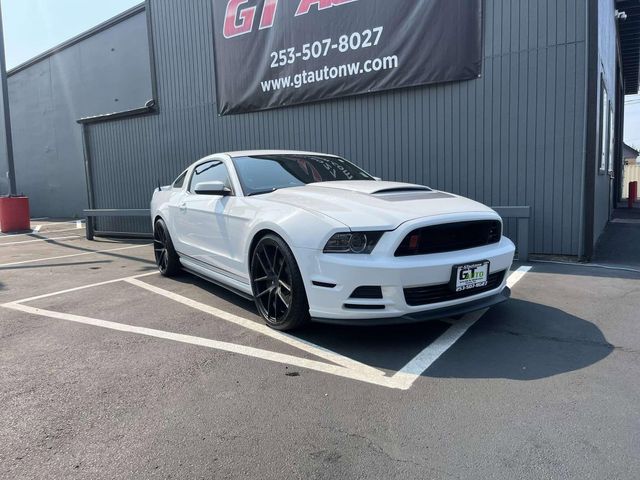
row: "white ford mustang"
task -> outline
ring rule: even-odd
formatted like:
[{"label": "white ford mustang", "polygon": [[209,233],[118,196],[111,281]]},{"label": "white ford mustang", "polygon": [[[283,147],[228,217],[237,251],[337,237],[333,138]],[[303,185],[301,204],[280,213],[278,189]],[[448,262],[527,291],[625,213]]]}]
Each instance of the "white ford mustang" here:
[{"label": "white ford mustang", "polygon": [[268,325],[281,331],[300,327],[310,320],[333,323],[365,325],[404,323],[448,317],[492,306],[510,297],[506,281],[516,248],[502,233],[502,219],[490,208],[465,198],[418,185],[380,181],[341,157],[324,154],[286,151],[259,151],[216,154],[198,161],[181,174],[172,185],[156,189],[151,202],[155,255],[161,274],[171,276],[183,269],[252,299]]}]

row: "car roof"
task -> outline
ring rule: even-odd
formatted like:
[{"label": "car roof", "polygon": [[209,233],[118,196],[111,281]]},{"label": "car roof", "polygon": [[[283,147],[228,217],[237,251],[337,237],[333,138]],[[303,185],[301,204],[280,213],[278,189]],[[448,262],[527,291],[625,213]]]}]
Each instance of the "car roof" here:
[{"label": "car roof", "polygon": [[222,154],[227,155],[233,158],[251,156],[280,155],[299,155],[322,156],[326,156],[337,157],[337,155],[323,153],[303,151],[287,150],[251,150],[247,151],[242,151],[226,152]]}]

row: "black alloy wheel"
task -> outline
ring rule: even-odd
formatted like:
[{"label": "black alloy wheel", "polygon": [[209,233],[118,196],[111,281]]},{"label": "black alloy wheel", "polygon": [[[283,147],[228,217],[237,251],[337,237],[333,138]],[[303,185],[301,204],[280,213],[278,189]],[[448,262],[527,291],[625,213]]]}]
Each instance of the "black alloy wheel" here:
[{"label": "black alloy wheel", "polygon": [[278,330],[291,330],[299,327],[308,321],[309,313],[307,300],[301,275],[291,251],[281,238],[274,235],[267,235],[261,239],[254,250],[251,263],[251,280],[256,306],[261,316],[265,319],[268,326]]},{"label": "black alloy wheel", "polygon": [[162,220],[158,220],[155,225],[154,230],[154,251],[156,263],[161,274],[168,277],[175,275],[180,269],[180,265],[178,256],[174,248],[169,234],[165,224]]}]

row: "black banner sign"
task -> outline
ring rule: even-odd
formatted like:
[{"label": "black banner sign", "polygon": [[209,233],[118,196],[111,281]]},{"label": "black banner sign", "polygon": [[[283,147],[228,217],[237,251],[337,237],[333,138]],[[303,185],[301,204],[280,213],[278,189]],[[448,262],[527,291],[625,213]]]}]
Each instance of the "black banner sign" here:
[{"label": "black banner sign", "polygon": [[371,92],[443,82],[472,79],[480,76],[482,60],[482,0],[212,0],[214,4],[214,23],[218,110],[220,114],[241,113]]}]

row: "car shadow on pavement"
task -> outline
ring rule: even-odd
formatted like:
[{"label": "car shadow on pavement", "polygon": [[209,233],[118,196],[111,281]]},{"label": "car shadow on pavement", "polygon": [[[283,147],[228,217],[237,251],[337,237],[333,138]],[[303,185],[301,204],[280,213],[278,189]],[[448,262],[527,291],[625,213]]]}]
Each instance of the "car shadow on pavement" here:
[{"label": "car shadow on pavement", "polygon": [[443,334],[451,326],[443,321],[433,321],[426,323],[403,325],[370,327],[364,326],[344,326],[313,323],[304,330],[293,332],[294,336],[376,368],[386,370],[391,374],[401,369],[425,348]]},{"label": "car shadow on pavement", "polygon": [[479,321],[446,353],[423,375],[431,377],[456,378],[496,378],[518,380],[537,380],[585,368],[606,358],[614,349],[595,324],[552,307],[517,299],[512,300],[491,310]]},{"label": "car shadow on pavement", "polygon": [[[600,329],[592,323],[552,307],[515,299],[491,309],[456,343],[435,362],[423,375],[429,377],[460,378],[499,378],[519,380],[534,380],[578,370],[598,362],[609,355],[614,347],[608,343]],[[295,335],[300,338],[372,366],[393,372],[399,370],[415,356],[443,333],[450,326],[446,323],[437,321],[420,324],[377,327],[343,327],[315,325]]]},{"label": "car shadow on pavement", "polygon": [[[293,336],[372,366],[389,370],[391,373],[400,369],[449,328],[448,323],[436,321],[427,323],[386,327],[371,327],[361,326],[355,327],[312,323],[301,330],[287,333]],[[259,324],[264,324],[253,302],[245,299],[221,287],[204,280],[194,275],[184,272],[170,280],[186,285],[192,285],[211,294],[211,301],[204,299],[205,303],[236,313]],[[227,304],[219,304],[220,300]]]},{"label": "car shadow on pavement", "polygon": [[185,271],[183,271],[176,276],[171,278],[171,282],[177,282],[184,285],[191,285],[209,293],[214,296],[216,301],[212,302],[204,302],[223,309],[226,305],[216,305],[218,300],[220,300],[246,311],[245,316],[249,319],[253,319],[259,323],[262,321],[252,300],[247,299],[223,287]]},{"label": "car shadow on pavement", "polygon": [[[609,355],[614,347],[608,343],[600,329],[590,322],[549,306],[512,298],[508,301],[491,309],[422,375],[427,377],[478,378],[500,378],[520,380],[535,380],[581,369],[598,362]],[[302,330],[290,333],[291,335],[371,366],[385,370],[390,376],[401,369],[448,329],[452,320],[443,320],[415,324],[371,327],[363,326],[344,326],[312,323]],[[196,286],[229,304],[224,309],[234,306],[243,317],[263,323],[252,303],[221,287],[186,273],[171,279],[183,284]]]}]

